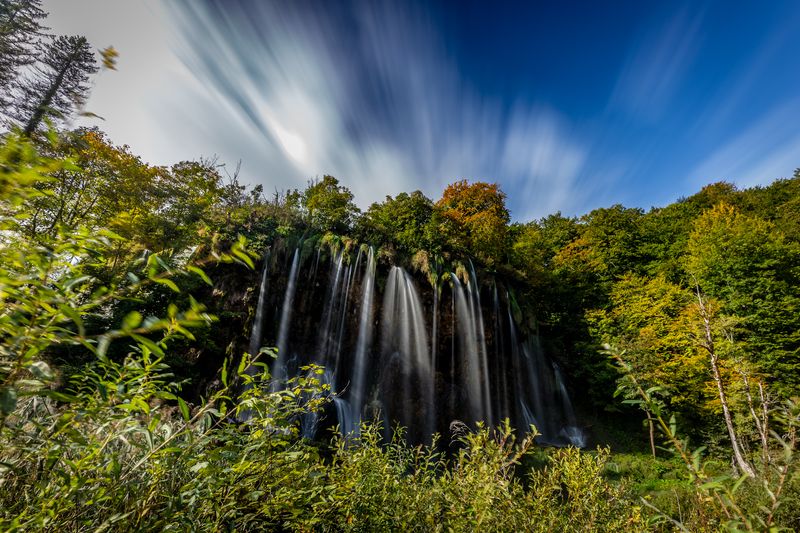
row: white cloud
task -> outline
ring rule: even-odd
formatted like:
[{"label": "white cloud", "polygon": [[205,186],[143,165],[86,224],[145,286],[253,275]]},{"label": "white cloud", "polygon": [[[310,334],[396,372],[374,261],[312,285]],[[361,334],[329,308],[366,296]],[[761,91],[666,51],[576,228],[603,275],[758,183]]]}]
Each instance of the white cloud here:
[{"label": "white cloud", "polygon": [[191,71],[221,99],[231,102],[238,115],[255,126],[247,133],[219,123],[229,137],[239,138],[258,130],[262,144],[280,147],[279,155],[292,163],[274,164],[283,174],[250,175],[252,180],[264,180],[284,186],[302,186],[307,178],[325,173],[336,175],[352,189],[362,207],[387,195],[419,188],[436,199],[447,182],[462,178],[496,181],[514,194],[509,201],[517,218],[540,216],[558,209],[577,209],[580,196],[573,190],[587,154],[581,144],[567,136],[567,130],[553,111],[519,105],[505,112],[498,101],[477,96],[462,79],[427,17],[407,6],[363,2],[352,15],[352,27],[340,27],[326,15],[264,3],[226,10],[224,15],[203,4],[184,2],[171,11],[185,40],[179,51]]},{"label": "white cloud", "polygon": [[795,99],[776,107],[770,112],[753,123],[746,129],[731,137],[726,143],[698,165],[689,174],[692,186],[699,187],[710,182],[722,180],[731,181],[742,187],[766,184],[778,177],[790,177],[795,169],[800,165],[800,128],[796,120],[789,118],[800,116],[800,99]]}]

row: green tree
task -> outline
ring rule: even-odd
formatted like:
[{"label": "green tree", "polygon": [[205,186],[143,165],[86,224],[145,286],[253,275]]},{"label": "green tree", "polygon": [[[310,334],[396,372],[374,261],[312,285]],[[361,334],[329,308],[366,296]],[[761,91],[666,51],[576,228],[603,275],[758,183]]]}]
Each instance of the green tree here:
[{"label": "green tree", "polygon": [[303,193],[301,202],[310,226],[325,232],[330,231],[340,233],[344,233],[352,227],[359,212],[353,201],[353,193],[339,182],[334,176],[325,175],[322,180],[311,180]]},{"label": "green tree", "polygon": [[98,70],[92,50],[86,38],[81,36],[60,36],[53,39],[46,45],[32,74],[19,84],[19,92],[12,115],[29,136],[42,127],[45,118],[63,120],[83,105],[88,97],[90,76]]},{"label": "green tree", "polygon": [[12,94],[18,79],[21,70],[25,67],[33,64],[36,59],[36,46],[44,28],[40,22],[46,15],[42,9],[40,0],[0,0],[0,111],[6,112],[13,101]]},{"label": "green tree", "polygon": [[644,213],[640,208],[626,208],[618,204],[608,208],[596,209],[581,218],[583,229],[581,236],[595,263],[599,273],[604,280],[613,280],[629,272],[639,271],[644,259],[641,224]]},{"label": "green tree", "polygon": [[433,211],[433,202],[420,191],[415,191],[410,194],[406,193],[400,193],[394,198],[387,196],[384,202],[372,204],[359,220],[359,230],[365,241],[375,244],[381,244],[388,242],[395,244],[409,253],[413,253],[421,249],[427,249],[431,247],[430,234],[425,231],[430,222]]},{"label": "green tree", "polygon": [[662,276],[650,279],[629,273],[613,285],[608,309],[589,312],[590,328],[598,344],[610,344],[626,352],[631,369],[646,388],[657,386],[663,390],[672,412],[679,414],[688,427],[701,427],[707,424],[707,418],[714,410],[714,396],[709,394],[709,378],[705,355],[699,348],[696,341],[698,318],[692,293],[683,288],[669,282]]},{"label": "green tree", "polygon": [[696,220],[687,247],[686,269],[705,293],[721,300],[724,313],[738,319],[738,326],[731,332],[745,343],[745,350],[750,360],[774,380],[776,389],[788,395],[800,393],[800,255],[800,245],[788,240],[774,224],[759,218],[745,215],[729,205],[722,203],[707,211]]},{"label": "green tree", "polygon": [[21,222],[21,229],[32,238],[51,238],[60,231],[62,226],[71,227],[79,225],[91,230],[110,229],[125,240],[116,242],[117,256],[109,267],[111,272],[127,258],[144,250],[155,252],[169,250],[181,251],[211,238],[214,232],[211,228],[221,217],[216,212],[225,210],[226,193],[220,174],[212,161],[182,162],[169,168],[152,166],[145,163],[126,146],[116,146],[97,129],[80,129],[61,135],[56,144],[45,149],[51,157],[70,161],[52,172],[48,181],[39,185],[46,193],[30,199],[31,215]]},{"label": "green tree", "polygon": [[523,272],[531,281],[550,272],[554,266],[553,261],[557,253],[578,237],[580,233],[580,228],[574,218],[565,217],[559,212],[526,224],[515,224],[511,226],[510,231],[512,241],[510,263],[519,271]]}]

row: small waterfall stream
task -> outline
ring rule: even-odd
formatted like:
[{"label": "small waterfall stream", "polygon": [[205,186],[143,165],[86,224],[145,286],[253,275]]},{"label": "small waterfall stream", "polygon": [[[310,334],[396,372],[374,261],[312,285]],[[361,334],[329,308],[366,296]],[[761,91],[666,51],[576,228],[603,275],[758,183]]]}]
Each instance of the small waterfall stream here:
[{"label": "small waterfall stream", "polygon": [[274,383],[280,387],[283,381],[288,378],[287,361],[287,348],[289,329],[292,317],[294,296],[296,288],[297,282],[299,262],[299,249],[295,249],[293,258],[286,291],[282,308],[281,317],[277,342],[278,355],[273,371]]},{"label": "small waterfall stream", "polygon": [[267,298],[269,279],[269,272],[270,252],[268,248],[263,257],[263,263],[261,279],[259,287],[259,294],[256,306],[256,311],[252,326],[248,352],[252,356],[256,356],[259,352],[262,346],[265,307],[267,302]]},{"label": "small waterfall stream", "polygon": [[362,297],[360,315],[358,336],[354,361],[352,391],[350,395],[350,425],[343,424],[340,417],[340,425],[345,434],[354,433],[359,434],[359,426],[364,406],[368,365],[368,351],[371,347],[373,327],[372,323],[373,317],[373,296],[376,268],[374,250],[370,247],[368,253],[367,264],[362,286]]},{"label": "small waterfall stream", "polygon": [[470,410],[466,421],[471,422],[483,420],[485,415],[481,369],[481,358],[477,333],[477,327],[472,302],[456,275],[452,274],[454,286],[453,290],[455,295],[456,317],[458,324],[458,342],[462,359],[462,380],[466,389]]}]

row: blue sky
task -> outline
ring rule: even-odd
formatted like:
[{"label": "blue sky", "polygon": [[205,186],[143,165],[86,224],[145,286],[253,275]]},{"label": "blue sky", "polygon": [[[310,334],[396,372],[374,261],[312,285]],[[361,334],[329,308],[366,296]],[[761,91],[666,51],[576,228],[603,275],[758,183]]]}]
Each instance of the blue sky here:
[{"label": "blue sky", "polygon": [[121,52],[119,71],[100,75],[88,108],[106,118],[99,126],[151,162],[165,164],[182,159],[216,155],[231,168],[241,159],[241,178],[270,190],[304,186],[309,178],[331,173],[353,190],[362,208],[388,194],[420,189],[436,200],[446,184],[460,178],[500,182],[515,220],[525,220],[559,211],[572,215],[615,203],[650,208],[696,192],[703,184],[724,179],[747,187],[790,176],[800,162],[800,2],[486,2],[282,1],[189,0],[130,2],[119,0],[45,0],[53,31],[86,34],[98,49],[113,43]]}]

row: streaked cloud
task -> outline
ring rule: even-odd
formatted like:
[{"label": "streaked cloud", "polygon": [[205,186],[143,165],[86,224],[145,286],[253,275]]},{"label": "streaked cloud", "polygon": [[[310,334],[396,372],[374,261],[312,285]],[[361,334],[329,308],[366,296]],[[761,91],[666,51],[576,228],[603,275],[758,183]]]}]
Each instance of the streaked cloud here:
[{"label": "streaked cloud", "polygon": [[746,187],[767,183],[779,177],[791,177],[794,170],[800,166],[800,128],[795,120],[789,117],[800,117],[800,97],[776,107],[741,131],[734,135],[692,170],[689,174],[689,181],[693,187],[698,188],[707,183],[724,180]]},{"label": "streaked cloud", "polygon": [[698,51],[702,37],[701,30],[705,12],[693,5],[691,9],[685,7],[672,16],[662,25],[654,24],[645,27],[636,42],[632,43],[632,53],[624,64],[616,86],[611,96],[611,106],[623,109],[643,121],[655,121],[662,117],[684,78],[687,70]]},{"label": "streaked cloud", "polygon": [[447,182],[462,178],[496,181],[513,193],[509,202],[517,218],[540,216],[557,209],[578,209],[580,197],[573,188],[587,154],[581,143],[569,136],[561,118],[551,109],[523,104],[505,108],[503,102],[482,95],[463,80],[427,14],[409,4],[357,1],[341,14],[319,13],[306,4],[250,3],[180,2],[169,5],[184,40],[179,52],[189,69],[252,126],[249,132],[237,131],[224,123],[217,125],[235,137],[258,131],[261,141],[284,159],[281,176],[273,171],[250,179],[277,183],[284,187],[303,186],[308,178],[325,173],[334,174],[353,190],[362,206],[398,192],[419,188],[436,199]]}]

